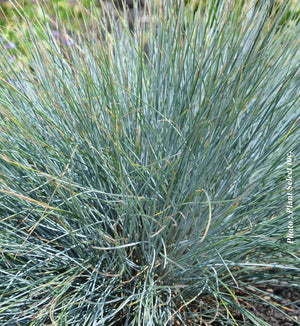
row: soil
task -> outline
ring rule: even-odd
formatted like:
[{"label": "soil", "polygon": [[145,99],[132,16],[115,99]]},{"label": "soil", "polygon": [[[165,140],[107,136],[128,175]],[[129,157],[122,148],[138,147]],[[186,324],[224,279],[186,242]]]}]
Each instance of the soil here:
[{"label": "soil", "polygon": [[[261,300],[253,301],[250,305],[249,301],[245,302],[243,306],[254,315],[270,325],[271,326],[295,326],[300,325],[300,290],[298,290],[282,287],[276,288],[260,288],[263,290],[275,295],[280,298],[276,300],[272,297],[267,295],[262,296],[263,299],[271,303],[281,309],[285,314],[281,312],[275,308],[265,303]],[[253,322],[245,320],[242,317],[238,312],[234,317],[241,325],[253,325]],[[209,325],[216,326],[227,325],[215,322]],[[207,325],[205,323],[202,325]]]},{"label": "soil", "polygon": [[[289,316],[286,316],[271,306],[262,304],[261,302],[255,302],[249,309],[253,314],[260,318],[264,321],[268,323],[272,326],[293,326],[300,325],[300,291],[289,289],[282,287],[283,288],[269,289],[269,292],[275,294],[283,299],[275,302],[271,298],[275,305],[281,306],[281,309]],[[298,322],[294,322],[288,317],[291,317]],[[291,304],[293,301],[294,305]]]},{"label": "soil", "polygon": [[[246,309],[253,315],[267,324],[262,324],[260,325],[279,326],[295,326],[300,325],[300,289],[297,290],[284,287],[269,287],[267,288],[262,286],[258,289],[264,292],[264,293],[252,291],[253,293],[242,291],[234,293],[238,299],[238,303],[242,308]],[[210,297],[202,298],[202,309],[196,303],[195,307],[190,306],[189,312],[182,310],[183,315],[186,313],[185,322],[187,326],[226,326],[230,325],[245,326],[250,326],[255,325],[254,322],[242,315],[241,313],[229,306],[228,307],[233,318],[226,319],[222,322],[216,320],[220,320],[220,315],[226,316],[227,314],[225,309],[222,305],[218,305],[218,314],[216,310],[215,318],[207,316],[207,318],[199,317],[196,322],[194,318],[190,320],[191,311],[194,316],[199,315],[204,315],[208,306],[212,309],[216,306],[215,298]],[[174,319],[173,326],[181,326],[182,322]],[[232,322],[234,317],[236,323]],[[273,306],[279,307],[277,309],[273,307]],[[279,311],[278,309],[282,310],[283,312]]]}]

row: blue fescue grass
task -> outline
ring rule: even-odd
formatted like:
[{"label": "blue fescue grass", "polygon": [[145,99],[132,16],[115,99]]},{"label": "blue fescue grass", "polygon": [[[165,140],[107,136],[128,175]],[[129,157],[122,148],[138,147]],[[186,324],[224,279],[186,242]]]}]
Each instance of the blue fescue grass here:
[{"label": "blue fescue grass", "polygon": [[[126,14],[113,15],[107,12],[98,17],[99,11],[82,9],[86,33],[79,35],[59,25],[59,38],[47,22],[28,27],[29,38],[24,35],[22,53],[26,53],[26,64],[9,61],[7,52],[1,51],[0,120],[0,233],[0,325],[148,325],[199,324],[215,320],[224,325],[263,325],[263,321],[248,311],[245,302],[260,301],[267,286],[285,286],[299,291],[299,261],[296,238],[293,244],[287,243],[289,217],[286,213],[286,157],[291,151],[296,158],[293,165],[294,231],[300,224],[296,214],[299,179],[298,123],[299,91],[299,26],[279,25],[285,8],[275,13],[270,3],[230,7],[228,1],[212,1],[204,11],[197,11],[192,18],[184,6],[166,2],[150,8],[146,6],[143,20],[136,9],[135,29],[130,31]],[[284,312],[274,297],[266,303]]]}]

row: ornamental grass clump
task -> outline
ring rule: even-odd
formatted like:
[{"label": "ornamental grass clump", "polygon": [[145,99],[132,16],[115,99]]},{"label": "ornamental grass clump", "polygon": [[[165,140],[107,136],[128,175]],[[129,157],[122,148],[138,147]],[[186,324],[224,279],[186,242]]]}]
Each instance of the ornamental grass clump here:
[{"label": "ornamental grass clump", "polygon": [[[74,33],[70,27],[45,20],[32,25],[22,14],[28,28],[15,51],[16,60],[9,60],[9,54],[4,48],[0,54],[0,322],[2,326],[18,325],[209,325],[268,325],[250,309],[256,302],[276,309],[291,322],[297,322],[290,312],[297,309],[297,302],[289,302],[267,289],[281,287],[299,292],[299,260],[296,236],[299,220],[296,212],[299,195],[299,115],[299,24],[281,24],[285,7],[274,8],[272,0],[241,5],[222,0],[208,2],[201,10],[191,11],[189,7],[174,1],[144,6],[143,16],[135,7],[134,23],[131,29],[126,13],[82,8],[82,33]],[[292,214],[287,214],[287,155],[292,171]]]}]

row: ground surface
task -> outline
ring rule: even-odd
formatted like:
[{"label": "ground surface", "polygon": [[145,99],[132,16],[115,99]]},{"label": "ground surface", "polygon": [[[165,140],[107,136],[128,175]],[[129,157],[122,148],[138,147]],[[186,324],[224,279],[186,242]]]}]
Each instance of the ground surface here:
[{"label": "ground surface", "polygon": [[[269,305],[263,303],[263,301],[250,302],[245,302],[241,303],[246,308],[254,315],[258,317],[272,326],[295,326],[300,325],[300,291],[288,289],[284,287],[280,287],[274,288],[271,287],[267,289],[261,289],[282,298],[281,300],[272,298],[266,295],[262,296],[258,293],[257,295],[261,296],[265,300],[280,308],[282,310],[287,314],[287,316],[282,313],[275,308]],[[243,319],[238,313],[235,317],[236,321],[237,320],[243,321]],[[220,326],[220,324],[216,322],[208,325],[216,326]],[[294,322],[288,317],[291,317],[298,322]],[[249,321],[248,326],[253,325],[253,323]],[[293,303],[297,302],[296,306],[291,304],[293,301]]]},{"label": "ground surface", "polygon": [[[283,307],[281,309],[285,311],[288,315],[292,317],[298,321],[297,323],[290,320],[288,317],[281,313],[276,309],[268,305],[264,305],[259,302],[254,303],[252,308],[248,308],[257,316],[268,323],[273,326],[293,326],[300,325],[300,291],[293,291],[289,289],[282,287],[283,288],[270,289],[270,292],[272,292],[280,297],[281,297],[285,300],[279,300],[273,304]],[[297,307],[289,306],[288,303],[291,302],[297,302]]]}]

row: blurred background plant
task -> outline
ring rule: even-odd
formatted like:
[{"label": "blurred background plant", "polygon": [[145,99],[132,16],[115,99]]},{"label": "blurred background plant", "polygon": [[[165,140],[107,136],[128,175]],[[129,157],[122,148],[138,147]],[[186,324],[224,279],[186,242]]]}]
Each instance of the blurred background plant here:
[{"label": "blurred background plant", "polygon": [[[14,48],[17,48],[23,38],[19,33],[24,33],[28,36],[27,30],[28,28],[27,22],[20,16],[20,11],[26,12],[27,19],[31,22],[47,20],[52,23],[54,33],[57,25],[65,25],[67,30],[75,32],[81,30],[84,23],[83,14],[83,8],[88,10],[90,6],[90,0],[45,0],[41,1],[29,0],[0,0],[0,41],[2,41],[2,48],[8,46],[8,44],[14,44]],[[275,0],[273,7],[278,9],[284,2],[288,4],[287,8],[282,19],[282,23],[294,24],[299,23],[300,11],[300,2],[297,0],[288,1],[282,0]],[[132,8],[133,1],[111,0],[95,1],[95,6],[93,10],[98,10],[98,17],[101,11],[100,7],[105,5],[111,8],[115,6],[119,8],[128,7]],[[185,0],[185,5],[192,15],[201,7],[202,12],[207,6],[207,0]],[[241,9],[246,5],[251,6],[251,1],[242,0],[240,1],[231,1],[232,5]],[[14,51],[11,47],[12,58],[18,56],[20,61],[27,62],[26,57],[22,51]],[[222,0],[213,1],[217,6]],[[20,24],[22,28],[22,32],[17,28]],[[240,11],[236,11],[238,18]],[[253,0],[253,2],[259,3],[257,0]]]},{"label": "blurred background plant", "polygon": [[[63,41],[71,44],[71,40],[67,41],[68,36],[69,32],[75,33],[82,29],[84,9],[89,9],[90,4],[90,0],[72,1],[52,1],[34,1],[30,0],[18,1],[0,1],[0,38],[2,50],[9,47],[12,58],[17,59],[24,64],[27,64],[27,57],[24,51],[24,44],[30,40],[28,27],[40,22],[47,21],[53,33],[57,37],[61,37]],[[59,36],[57,26],[64,26],[64,29]],[[99,6],[94,8],[95,11],[99,10]]]}]

